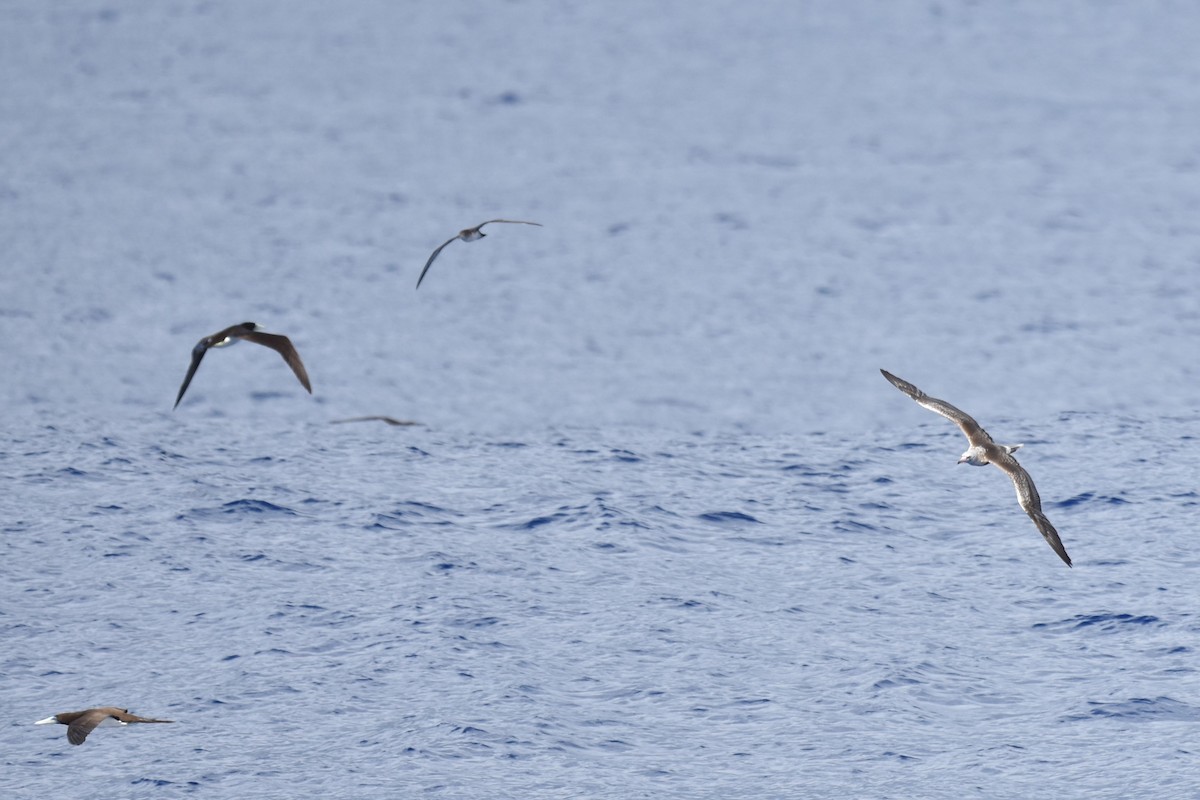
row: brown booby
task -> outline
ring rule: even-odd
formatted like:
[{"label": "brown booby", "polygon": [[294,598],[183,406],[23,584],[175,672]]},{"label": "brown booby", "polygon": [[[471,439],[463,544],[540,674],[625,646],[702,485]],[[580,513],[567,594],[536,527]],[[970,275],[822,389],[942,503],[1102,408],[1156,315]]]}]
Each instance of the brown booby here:
[{"label": "brown booby", "polygon": [[138,717],[127,710],[114,707],[101,707],[80,711],[60,713],[33,723],[38,725],[47,724],[60,724],[67,725],[67,737],[70,745],[81,745],[92,731],[99,726],[127,725],[133,723],[171,723],[175,721]]}]

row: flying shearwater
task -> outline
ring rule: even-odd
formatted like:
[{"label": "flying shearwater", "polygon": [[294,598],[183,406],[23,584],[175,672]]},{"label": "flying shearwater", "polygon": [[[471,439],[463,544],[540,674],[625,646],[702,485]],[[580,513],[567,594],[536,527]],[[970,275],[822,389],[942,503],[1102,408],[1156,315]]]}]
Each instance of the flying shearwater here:
[{"label": "flying shearwater", "polygon": [[369,415],[343,419],[333,420],[330,424],[338,424],[355,422],[376,421],[381,421],[391,426],[415,426],[421,424],[414,421],[403,420],[399,420],[389,416],[379,415]]},{"label": "flying shearwater", "polygon": [[1018,501],[1021,507],[1033,521],[1050,546],[1070,568],[1072,562],[1056,530],[1043,513],[1040,498],[1032,480],[1026,471],[1011,454],[1023,445],[1000,445],[995,443],[991,437],[972,417],[945,401],[930,397],[913,385],[881,369],[882,374],[888,381],[923,407],[955,422],[967,437],[970,447],[963,453],[958,462],[979,466],[994,464],[1008,475],[1014,484]]},{"label": "flying shearwater", "polygon": [[266,333],[254,322],[245,322],[230,327],[200,340],[192,351],[192,360],[185,378],[180,388],[174,408],[178,406],[208,349],[232,345],[243,339],[266,346],[278,352],[292,369],[299,381],[311,395],[312,390],[305,368],[295,348],[285,335]]},{"label": "flying shearwater", "polygon": [[138,717],[127,710],[113,707],[101,707],[81,711],[60,713],[33,723],[38,725],[47,724],[60,724],[67,725],[67,737],[70,745],[81,745],[92,731],[99,726],[122,726],[132,723],[173,723],[173,721]]},{"label": "flying shearwater", "polygon": [[418,290],[424,277],[431,265],[443,249],[455,240],[461,240],[465,242],[475,241],[486,236],[481,230],[486,224],[500,223],[533,225],[541,227],[540,223],[515,220],[495,219],[481,223],[473,228],[464,229],[435,249],[427,261],[419,277],[417,284]]}]

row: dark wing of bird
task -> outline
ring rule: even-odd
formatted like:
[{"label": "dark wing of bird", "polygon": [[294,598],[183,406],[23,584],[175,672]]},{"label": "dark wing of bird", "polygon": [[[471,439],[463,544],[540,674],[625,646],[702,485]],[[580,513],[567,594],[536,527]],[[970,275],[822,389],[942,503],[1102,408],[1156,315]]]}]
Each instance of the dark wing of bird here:
[{"label": "dark wing of bird", "polygon": [[176,402],[173,408],[177,408],[192,380],[208,348],[208,336],[195,346],[192,352],[192,360],[184,380],[178,393]]},{"label": "dark wing of bird", "polygon": [[338,424],[355,422],[380,421],[392,426],[412,426],[421,424],[413,421],[403,420],[399,420],[389,416],[379,415],[369,415],[343,419],[333,420],[331,424]]},{"label": "dark wing of bird", "polygon": [[448,240],[433,251],[423,268],[418,280],[416,287],[418,290],[428,270],[441,251],[452,242],[459,238],[459,236],[455,236]]},{"label": "dark wing of bird", "polygon": [[82,714],[71,722],[68,726],[68,740],[71,745],[81,745],[90,733],[105,719],[111,715],[107,711],[100,709],[92,709]]},{"label": "dark wing of bird", "polygon": [[150,718],[145,718],[130,714],[128,722],[137,723],[172,723],[175,721]]},{"label": "dark wing of bird", "polygon": [[300,382],[308,392],[312,393],[310,382],[304,366],[295,348],[289,339],[285,335],[266,333],[255,330],[241,335],[243,339],[266,346],[277,351],[291,368]]},{"label": "dark wing of bird", "polygon": [[992,457],[991,462],[1008,474],[1013,482],[1019,504],[1033,521],[1050,546],[1069,567],[1073,564],[1056,530],[1042,511],[1040,497],[1032,480],[1028,473],[1011,454],[1003,453]]},{"label": "dark wing of bird", "polygon": [[885,370],[880,369],[883,376],[897,388],[923,407],[957,423],[972,445],[989,443],[993,441],[989,434],[969,415],[952,405],[942,400],[928,396],[922,390]]}]

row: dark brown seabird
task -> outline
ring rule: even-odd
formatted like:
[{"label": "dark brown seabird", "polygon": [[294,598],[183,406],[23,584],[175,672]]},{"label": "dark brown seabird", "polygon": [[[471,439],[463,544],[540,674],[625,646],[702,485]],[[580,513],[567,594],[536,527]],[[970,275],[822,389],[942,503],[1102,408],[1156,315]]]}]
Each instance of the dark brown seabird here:
[{"label": "dark brown seabird", "polygon": [[114,707],[102,707],[80,711],[59,713],[51,717],[37,721],[33,724],[60,724],[67,725],[67,735],[70,745],[81,745],[93,729],[100,726],[126,725],[132,723],[173,723],[174,721],[138,717],[127,710]]},{"label": "dark brown seabird", "polygon": [[174,408],[178,406],[208,349],[232,345],[243,339],[268,347],[278,352],[292,369],[299,381],[311,395],[312,390],[305,368],[295,348],[287,337],[283,335],[263,332],[257,324],[252,322],[246,322],[230,327],[200,340],[192,351],[192,360],[185,378],[180,388]]},{"label": "dark brown seabird", "polygon": [[503,219],[494,219],[482,223],[472,228],[464,229],[435,249],[427,261],[419,277],[417,284],[418,290],[424,277],[431,265],[443,249],[453,241],[460,240],[467,242],[475,241],[486,236],[481,229],[488,224],[499,223],[532,225],[541,227],[541,223]]},{"label": "dark brown seabird", "polygon": [[888,381],[923,407],[955,422],[967,437],[970,447],[963,453],[958,462],[979,466],[994,464],[1008,475],[1014,484],[1018,501],[1021,507],[1033,521],[1050,546],[1068,566],[1072,566],[1071,560],[1056,530],[1042,512],[1040,497],[1029,475],[1011,454],[1023,445],[1000,445],[995,443],[991,437],[972,417],[945,401],[930,397],[913,385],[881,369],[881,373]]}]

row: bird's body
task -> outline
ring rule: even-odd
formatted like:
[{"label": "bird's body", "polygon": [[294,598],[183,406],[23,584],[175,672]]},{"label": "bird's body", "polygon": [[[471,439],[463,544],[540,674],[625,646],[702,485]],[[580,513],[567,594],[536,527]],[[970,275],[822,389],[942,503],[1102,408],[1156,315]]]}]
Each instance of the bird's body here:
[{"label": "bird's body", "polygon": [[307,391],[312,394],[311,385],[303,364],[295,348],[286,336],[264,332],[255,322],[243,322],[201,339],[193,349],[191,364],[177,396],[175,407],[179,405],[205,354],[209,349],[229,346],[241,340],[249,341],[271,348],[280,354]]},{"label": "bird's body", "polygon": [[80,745],[96,727],[121,726],[133,723],[170,723],[174,721],[138,717],[127,710],[114,707],[100,707],[81,711],[60,713],[38,721],[33,724],[62,724],[67,726],[68,742],[73,745]]},{"label": "bird's body", "polygon": [[369,415],[343,419],[333,420],[331,424],[339,424],[355,422],[376,421],[381,421],[391,426],[411,426],[420,425],[417,422],[405,420],[399,420],[389,416],[381,415]]},{"label": "bird's body", "polygon": [[994,465],[1006,473],[1013,482],[1019,504],[1031,519],[1051,547],[1069,567],[1073,564],[1056,530],[1042,512],[1041,501],[1032,479],[1011,454],[1024,445],[998,445],[987,432],[969,415],[947,402],[929,396],[913,385],[884,370],[880,370],[885,378],[897,388],[923,407],[951,420],[958,425],[968,440],[969,446],[957,462],[978,466]]},{"label": "bird's body", "polygon": [[472,228],[464,229],[435,249],[426,262],[416,284],[418,289],[431,265],[445,247],[454,241],[459,240],[466,242],[476,241],[486,236],[481,229],[486,225],[496,223],[521,224],[541,226],[540,223],[516,220],[496,219],[486,221]]}]

